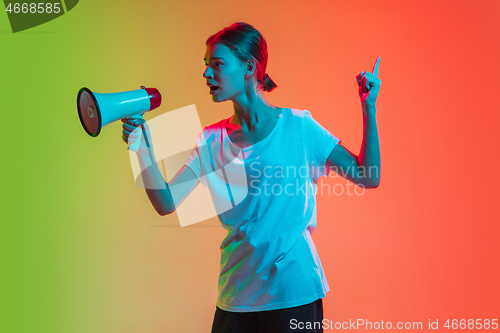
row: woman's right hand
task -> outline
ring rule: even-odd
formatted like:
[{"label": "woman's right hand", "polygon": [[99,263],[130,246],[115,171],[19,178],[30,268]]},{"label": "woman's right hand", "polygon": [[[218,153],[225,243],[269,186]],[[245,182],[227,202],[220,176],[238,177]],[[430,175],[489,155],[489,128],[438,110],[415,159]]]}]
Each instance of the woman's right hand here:
[{"label": "woman's right hand", "polygon": [[[123,122],[123,132],[122,139],[125,143],[129,144],[133,144],[136,140],[138,136],[137,132],[131,133],[137,128],[142,129],[141,124],[144,128],[141,138],[141,142],[137,153],[147,150],[145,149],[152,149],[152,142],[148,124],[144,119],[132,118],[127,117],[120,120]],[[146,143],[145,136],[147,136],[147,139],[149,146]]]}]

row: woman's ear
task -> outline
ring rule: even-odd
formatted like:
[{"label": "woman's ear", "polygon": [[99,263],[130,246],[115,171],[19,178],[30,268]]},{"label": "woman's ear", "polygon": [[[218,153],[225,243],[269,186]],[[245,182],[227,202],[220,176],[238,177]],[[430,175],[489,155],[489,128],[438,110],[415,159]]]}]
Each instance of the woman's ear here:
[{"label": "woman's ear", "polygon": [[248,77],[254,74],[256,68],[256,64],[254,59],[251,59],[247,61],[246,64],[245,76]]}]

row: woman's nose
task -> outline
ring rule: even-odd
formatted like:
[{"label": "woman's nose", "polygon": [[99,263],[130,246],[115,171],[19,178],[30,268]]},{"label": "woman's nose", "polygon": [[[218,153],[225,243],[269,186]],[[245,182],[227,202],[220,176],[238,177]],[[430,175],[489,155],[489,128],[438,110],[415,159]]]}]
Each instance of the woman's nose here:
[{"label": "woman's nose", "polygon": [[207,67],[203,73],[202,76],[205,78],[207,78],[209,75],[210,74],[208,70],[209,70],[209,67]]}]

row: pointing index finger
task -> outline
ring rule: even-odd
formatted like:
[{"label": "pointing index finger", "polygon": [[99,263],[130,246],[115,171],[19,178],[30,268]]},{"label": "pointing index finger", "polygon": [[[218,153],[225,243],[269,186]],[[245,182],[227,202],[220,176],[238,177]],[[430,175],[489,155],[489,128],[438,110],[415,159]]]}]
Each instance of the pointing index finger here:
[{"label": "pointing index finger", "polygon": [[378,77],[379,67],[380,59],[382,58],[378,57],[375,64],[374,65],[373,69],[372,71],[374,76],[377,77]]}]

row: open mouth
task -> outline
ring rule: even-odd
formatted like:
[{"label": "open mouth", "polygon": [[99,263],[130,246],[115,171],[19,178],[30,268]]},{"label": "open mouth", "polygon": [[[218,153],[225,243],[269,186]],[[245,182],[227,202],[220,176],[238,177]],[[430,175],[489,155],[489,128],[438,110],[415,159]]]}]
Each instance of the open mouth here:
[{"label": "open mouth", "polygon": [[210,86],[210,94],[212,94],[218,91],[219,89],[219,87],[215,86]]}]

